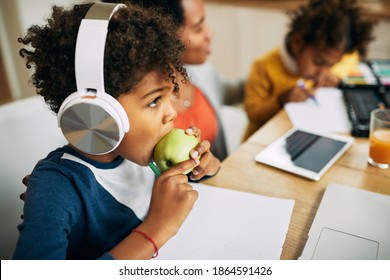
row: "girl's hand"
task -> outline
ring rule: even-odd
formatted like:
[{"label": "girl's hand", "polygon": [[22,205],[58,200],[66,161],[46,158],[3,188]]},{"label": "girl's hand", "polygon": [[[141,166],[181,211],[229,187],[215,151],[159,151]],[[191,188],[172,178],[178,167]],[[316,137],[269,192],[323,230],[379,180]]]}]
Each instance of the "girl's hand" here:
[{"label": "girl's hand", "polygon": [[312,89],[308,89],[301,86],[297,85],[287,92],[281,95],[280,94],[279,100],[282,107],[285,103],[292,102],[301,102],[305,101],[309,98],[314,95],[314,90]]},{"label": "girl's hand", "polygon": [[[200,164],[194,168],[190,175],[191,180],[200,180],[202,177],[215,175],[221,166],[221,162],[211,153],[210,148],[211,145],[209,141],[204,140],[199,143],[200,144],[191,151],[190,155],[192,159],[198,159],[200,155]],[[186,134],[191,135],[195,135],[199,140],[201,135],[200,129],[194,126],[190,126],[192,127],[186,129]]]},{"label": "girl's hand", "polygon": [[315,82],[314,84],[315,88],[324,87],[338,87],[341,81],[338,77],[328,71],[323,71],[319,76],[314,82]]}]

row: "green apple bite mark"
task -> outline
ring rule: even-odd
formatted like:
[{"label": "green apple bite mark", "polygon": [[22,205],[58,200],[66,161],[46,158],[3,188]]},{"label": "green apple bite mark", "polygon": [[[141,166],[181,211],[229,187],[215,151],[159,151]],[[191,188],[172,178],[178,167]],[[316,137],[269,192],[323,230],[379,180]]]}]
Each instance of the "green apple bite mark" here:
[{"label": "green apple bite mark", "polygon": [[[187,135],[184,130],[180,129],[174,128],[157,143],[154,149],[153,156],[155,162],[160,171],[163,172],[169,169],[175,165],[186,160],[190,159],[190,151],[196,147],[199,143],[198,139],[193,135]],[[193,170],[188,170],[183,174],[187,174]]]}]

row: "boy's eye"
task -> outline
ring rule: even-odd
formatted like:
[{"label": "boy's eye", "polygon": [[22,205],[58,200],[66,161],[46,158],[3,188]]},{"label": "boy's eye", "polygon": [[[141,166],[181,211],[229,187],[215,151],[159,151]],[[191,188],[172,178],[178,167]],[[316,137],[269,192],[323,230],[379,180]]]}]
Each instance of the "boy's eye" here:
[{"label": "boy's eye", "polygon": [[161,101],[161,97],[158,97],[156,98],[149,103],[148,106],[150,108],[155,108]]}]

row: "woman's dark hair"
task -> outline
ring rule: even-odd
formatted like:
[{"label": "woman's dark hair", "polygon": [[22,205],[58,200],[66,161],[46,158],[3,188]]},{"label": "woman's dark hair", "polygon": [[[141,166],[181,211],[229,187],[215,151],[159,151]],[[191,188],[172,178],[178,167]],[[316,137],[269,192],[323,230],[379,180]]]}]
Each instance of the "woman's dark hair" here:
[{"label": "woman's dark hair", "polygon": [[[187,74],[182,62],[182,56],[185,48],[181,40],[177,36],[177,25],[168,17],[164,17],[152,10],[147,10],[135,5],[127,4],[127,8],[121,8],[113,15],[109,23],[104,56],[104,79],[106,92],[115,97],[132,91],[145,75],[153,71],[160,73],[165,79],[173,82],[176,91],[178,87],[175,77],[175,71],[179,72],[187,82]],[[79,26],[92,4],[75,5],[69,10],[53,5],[51,18],[47,19],[47,24],[43,26],[34,25],[29,28],[25,37],[17,39],[27,47],[20,49],[20,54],[26,61],[26,66],[34,71],[31,78],[33,84],[36,88],[37,94],[41,95],[56,114],[65,98],[77,90],[76,85],[74,64],[76,39]]]},{"label": "woman's dark hair", "polygon": [[301,6],[295,10],[287,12],[291,19],[287,40],[294,34],[301,34],[304,44],[318,48],[328,48],[339,49],[349,53],[357,50],[362,57],[366,55],[369,42],[373,39],[373,29],[377,21],[369,16],[367,12],[363,8],[359,6],[357,0],[311,0],[307,5]]},{"label": "woman's dark hair", "polygon": [[184,14],[184,10],[182,6],[182,0],[104,0],[101,2],[116,3],[129,3],[136,4],[148,9],[157,9],[163,14],[172,16],[176,23],[180,25],[183,25],[185,18]]}]

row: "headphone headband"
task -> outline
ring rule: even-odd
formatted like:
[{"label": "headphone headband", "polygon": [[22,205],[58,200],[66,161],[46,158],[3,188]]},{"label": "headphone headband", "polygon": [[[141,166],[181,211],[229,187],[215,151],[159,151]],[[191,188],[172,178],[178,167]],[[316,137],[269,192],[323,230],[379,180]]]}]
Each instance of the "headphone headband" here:
[{"label": "headphone headband", "polygon": [[78,92],[87,94],[91,90],[95,92],[105,92],[104,81],[104,51],[109,21],[113,14],[121,7],[127,7],[123,4],[101,3],[94,3],[91,7],[82,21],[80,25],[77,37],[75,57],[75,66],[77,90]]}]

